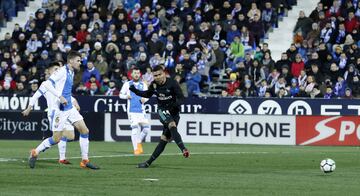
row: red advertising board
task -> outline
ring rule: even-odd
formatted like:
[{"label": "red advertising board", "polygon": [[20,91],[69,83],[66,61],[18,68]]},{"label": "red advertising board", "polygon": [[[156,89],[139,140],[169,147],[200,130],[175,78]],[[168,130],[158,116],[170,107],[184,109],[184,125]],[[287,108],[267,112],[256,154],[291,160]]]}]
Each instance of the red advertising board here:
[{"label": "red advertising board", "polygon": [[346,146],[351,146],[360,145],[360,118],[357,116],[296,116],[296,145],[316,145],[320,146],[323,145]]}]

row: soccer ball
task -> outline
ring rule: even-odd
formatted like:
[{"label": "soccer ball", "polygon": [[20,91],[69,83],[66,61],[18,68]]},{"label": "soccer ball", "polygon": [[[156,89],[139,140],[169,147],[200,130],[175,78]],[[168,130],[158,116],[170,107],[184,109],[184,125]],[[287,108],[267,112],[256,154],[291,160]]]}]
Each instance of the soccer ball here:
[{"label": "soccer ball", "polygon": [[322,160],[320,164],[320,168],[322,172],[323,171],[325,173],[330,173],[334,171],[336,167],[335,162],[335,161],[329,158]]}]

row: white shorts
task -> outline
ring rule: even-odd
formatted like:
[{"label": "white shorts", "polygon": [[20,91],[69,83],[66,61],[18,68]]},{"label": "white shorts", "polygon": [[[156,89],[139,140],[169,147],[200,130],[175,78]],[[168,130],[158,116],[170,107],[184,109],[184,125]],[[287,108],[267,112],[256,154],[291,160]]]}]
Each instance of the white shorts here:
[{"label": "white shorts", "polygon": [[142,113],[128,113],[128,117],[131,125],[138,125],[149,124],[149,120],[146,116],[146,114]]},{"label": "white shorts", "polygon": [[[73,127],[72,124],[83,119],[82,115],[73,107],[73,108],[67,111],[62,111],[56,110],[54,114],[53,118],[51,122],[52,131],[58,131],[69,130],[73,129]],[[70,129],[69,129],[71,125],[72,128]]]},{"label": "white shorts", "polygon": [[[67,120],[64,126],[64,130],[67,131],[74,131],[74,126],[68,121]],[[52,119],[51,116],[48,116],[49,124],[51,126],[48,126],[52,128],[52,124],[50,123],[52,123]]]}]

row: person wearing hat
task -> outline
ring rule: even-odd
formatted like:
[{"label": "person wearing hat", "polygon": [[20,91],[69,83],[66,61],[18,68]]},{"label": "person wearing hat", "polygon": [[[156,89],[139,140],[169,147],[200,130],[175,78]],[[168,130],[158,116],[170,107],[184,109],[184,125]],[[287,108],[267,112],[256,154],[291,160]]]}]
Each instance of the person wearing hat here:
[{"label": "person wearing hat", "polygon": [[49,54],[47,50],[43,50],[41,53],[41,58],[37,61],[36,66],[41,69],[44,69],[50,65],[51,61],[50,57],[49,59]]},{"label": "person wearing hat", "polygon": [[300,90],[298,84],[298,82],[296,78],[293,78],[291,81],[290,89],[289,92],[291,97],[297,97],[299,94]]},{"label": "person wearing hat", "polygon": [[90,59],[92,61],[96,61],[97,57],[97,55],[102,54],[100,55],[104,55],[103,51],[102,50],[102,46],[101,42],[95,42],[94,46],[94,50],[91,52]]},{"label": "person wearing hat", "polygon": [[30,93],[29,91],[30,96],[34,95],[38,89],[39,85],[39,81],[36,79],[34,79],[29,82],[30,86]]},{"label": "person wearing hat", "polygon": [[231,73],[229,77],[230,81],[227,84],[227,91],[229,95],[233,96],[236,89],[240,87],[240,82],[241,81],[237,80],[237,74],[235,73]]}]

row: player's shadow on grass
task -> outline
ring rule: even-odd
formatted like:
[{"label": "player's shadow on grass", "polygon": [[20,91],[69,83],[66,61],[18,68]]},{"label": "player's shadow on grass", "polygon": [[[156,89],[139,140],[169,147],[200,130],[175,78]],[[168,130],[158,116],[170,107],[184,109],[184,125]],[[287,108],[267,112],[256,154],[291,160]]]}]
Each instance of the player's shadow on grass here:
[{"label": "player's shadow on grass", "polygon": [[111,150],[102,150],[100,151],[95,151],[98,153],[107,153],[112,155],[121,154],[127,154],[125,155],[129,154],[132,154],[132,151],[128,150],[130,151],[125,151]]}]

